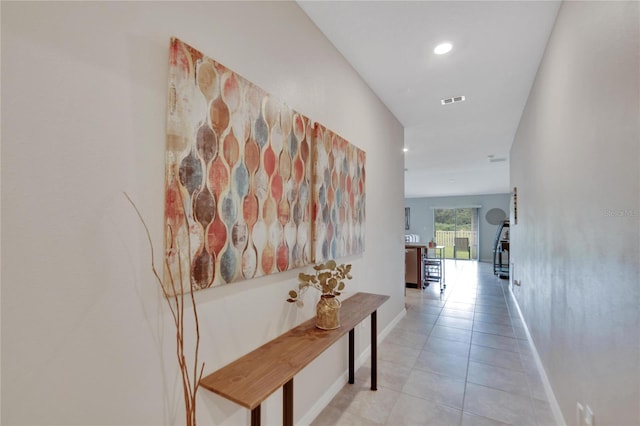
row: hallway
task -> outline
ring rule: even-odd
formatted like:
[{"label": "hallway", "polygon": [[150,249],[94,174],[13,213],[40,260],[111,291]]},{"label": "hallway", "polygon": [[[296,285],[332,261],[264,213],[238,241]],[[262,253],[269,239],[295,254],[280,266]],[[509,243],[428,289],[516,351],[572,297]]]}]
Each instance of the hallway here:
[{"label": "hallway", "polygon": [[328,425],[532,425],[548,426],[555,423],[522,322],[508,292],[507,280],[501,280],[494,276],[490,264],[465,261],[447,261],[446,270],[447,287],[441,301],[437,286],[432,285],[425,290],[407,289],[406,300],[407,314],[378,347],[378,392],[370,392],[370,360],[357,371],[355,385],[347,384],[313,422],[313,426]]}]

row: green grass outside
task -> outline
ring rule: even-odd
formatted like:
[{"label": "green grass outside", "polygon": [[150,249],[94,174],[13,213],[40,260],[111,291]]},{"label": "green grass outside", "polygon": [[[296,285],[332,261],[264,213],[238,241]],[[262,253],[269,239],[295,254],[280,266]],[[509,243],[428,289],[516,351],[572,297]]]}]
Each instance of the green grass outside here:
[{"label": "green grass outside", "polygon": [[[454,257],[454,247],[452,246],[445,246],[444,251],[444,255],[445,259],[453,259]],[[469,256],[467,251],[459,251],[458,254],[458,259],[468,259]],[[473,255],[471,258],[473,259]]]}]

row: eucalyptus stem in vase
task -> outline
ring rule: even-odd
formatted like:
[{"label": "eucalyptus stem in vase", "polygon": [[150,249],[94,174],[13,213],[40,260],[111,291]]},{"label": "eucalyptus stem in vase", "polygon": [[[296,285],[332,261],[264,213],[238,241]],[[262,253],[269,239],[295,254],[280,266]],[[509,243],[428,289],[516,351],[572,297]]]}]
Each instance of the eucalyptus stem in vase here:
[{"label": "eucalyptus stem in vase", "polygon": [[351,272],[352,264],[344,264],[338,265],[334,260],[330,260],[325,263],[320,263],[313,266],[315,273],[309,274],[302,272],[298,275],[299,282],[298,289],[289,291],[287,302],[291,303],[295,303],[299,306],[303,306],[302,296],[310,287],[316,289],[322,294],[316,308],[316,327],[323,329],[334,329],[340,327],[339,314],[339,309],[342,303],[337,298],[345,288],[345,280],[352,280]]}]

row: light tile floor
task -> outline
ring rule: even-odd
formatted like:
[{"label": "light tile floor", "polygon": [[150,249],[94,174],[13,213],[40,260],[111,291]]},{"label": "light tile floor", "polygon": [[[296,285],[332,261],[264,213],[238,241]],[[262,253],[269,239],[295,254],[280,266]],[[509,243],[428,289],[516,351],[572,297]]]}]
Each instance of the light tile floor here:
[{"label": "light tile floor", "polygon": [[446,292],[441,296],[437,285],[431,285],[426,290],[406,289],[407,314],[378,347],[378,391],[370,391],[370,360],[357,371],[355,385],[347,384],[313,422],[313,426],[332,425],[452,425],[458,426],[525,425],[551,426],[555,424],[523,325],[508,292],[507,281],[493,276],[491,264],[466,261],[446,261]]}]

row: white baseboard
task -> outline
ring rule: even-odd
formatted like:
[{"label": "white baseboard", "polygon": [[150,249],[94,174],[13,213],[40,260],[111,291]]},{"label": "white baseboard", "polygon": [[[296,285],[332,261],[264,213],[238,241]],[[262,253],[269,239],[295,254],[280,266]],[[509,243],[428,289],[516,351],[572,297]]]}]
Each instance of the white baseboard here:
[{"label": "white baseboard", "polygon": [[379,343],[383,341],[384,339],[406,315],[406,309],[403,309],[379,334],[378,337],[378,341]]},{"label": "white baseboard", "polygon": [[544,386],[546,395],[557,425],[566,426],[566,423],[563,416],[547,375],[536,347],[516,298],[512,291],[511,285],[508,286],[510,295],[516,307],[524,327],[527,338],[533,350],[533,355]]},{"label": "white baseboard", "polygon": [[[346,371],[338,378],[316,402],[304,416],[300,420],[295,426],[308,426],[324,409],[343,387],[348,382],[348,371]],[[355,360],[357,365],[359,360]]]},{"label": "white baseboard", "polygon": [[[316,402],[304,416],[300,420],[297,424],[297,426],[307,426],[318,416],[344,386],[348,380],[348,370],[342,373],[338,378]],[[386,336],[390,333],[400,320],[406,316],[406,309],[403,309],[378,335],[378,345],[382,342]],[[366,362],[371,353],[371,345],[368,345],[355,360],[355,368],[356,370]]]}]

